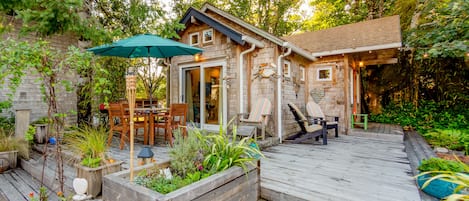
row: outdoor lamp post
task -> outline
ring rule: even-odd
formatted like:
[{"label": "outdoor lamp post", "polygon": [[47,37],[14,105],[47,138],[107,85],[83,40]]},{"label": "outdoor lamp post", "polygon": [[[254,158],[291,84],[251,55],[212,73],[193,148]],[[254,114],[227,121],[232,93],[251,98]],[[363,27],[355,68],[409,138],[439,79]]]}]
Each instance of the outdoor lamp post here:
[{"label": "outdoor lamp post", "polygon": [[133,165],[134,145],[134,131],[135,133],[134,124],[134,110],[135,106],[136,86],[136,76],[132,69],[129,69],[126,76],[126,89],[129,108],[129,113],[130,115],[129,119],[130,123],[130,181],[133,181]]},{"label": "outdoor lamp post", "polygon": [[139,160],[139,164],[142,165],[144,165],[153,162],[153,158],[154,154],[151,149],[150,147],[146,146],[142,148],[142,149],[139,153],[137,157]]}]

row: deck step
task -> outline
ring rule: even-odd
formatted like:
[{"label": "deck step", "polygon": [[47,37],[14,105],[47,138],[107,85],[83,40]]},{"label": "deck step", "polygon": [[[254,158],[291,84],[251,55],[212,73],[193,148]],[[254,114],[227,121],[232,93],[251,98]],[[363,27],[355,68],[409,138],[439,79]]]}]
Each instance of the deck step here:
[{"label": "deck step", "polygon": [[[419,166],[421,160],[426,159],[433,157],[436,157],[436,155],[428,144],[420,134],[414,131],[412,132],[407,132],[404,137],[405,150],[408,156],[413,175],[418,175],[417,167]],[[437,201],[438,199],[434,197],[430,196],[423,192],[424,191],[419,190],[420,196],[422,201]]]}]

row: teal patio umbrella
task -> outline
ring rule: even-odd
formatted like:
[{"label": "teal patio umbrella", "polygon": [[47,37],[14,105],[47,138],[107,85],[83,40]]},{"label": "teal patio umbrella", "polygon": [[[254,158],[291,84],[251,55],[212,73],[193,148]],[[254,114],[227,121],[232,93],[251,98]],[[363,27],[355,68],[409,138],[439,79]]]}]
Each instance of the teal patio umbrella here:
[{"label": "teal patio umbrella", "polygon": [[107,44],[87,49],[97,55],[104,56],[112,56],[130,58],[148,57],[161,58],[165,58],[182,55],[193,55],[199,53],[203,51],[202,49],[190,46],[186,44],[175,41],[168,39],[163,38],[156,35],[150,34],[142,34],[134,36],[128,38],[117,41],[111,44]]},{"label": "teal patio umbrella", "polygon": [[[140,34],[108,44],[103,45],[87,49],[97,55],[104,56],[112,56],[128,58],[133,58],[148,57],[148,63],[150,70],[150,57],[157,58],[166,58],[181,55],[194,55],[203,51],[202,49],[190,46],[186,44],[175,41],[168,39],[163,38],[156,35],[150,34]],[[152,104],[152,94],[150,88],[150,100],[150,104]]]},{"label": "teal patio umbrella", "polygon": [[[150,61],[150,57],[159,58],[166,58],[181,55],[193,55],[202,52],[202,49],[194,47],[175,41],[159,37],[159,36],[151,34],[141,34],[117,41],[111,44],[107,44],[87,49],[97,55],[104,56],[112,56],[128,58],[133,58],[148,57],[148,65],[151,66]],[[135,80],[135,76],[131,75],[126,78],[127,94],[129,102],[130,122],[130,180],[133,181],[133,149],[134,129],[133,114],[135,102],[135,89],[136,85]],[[152,100],[151,90],[150,92],[150,105]]]}]

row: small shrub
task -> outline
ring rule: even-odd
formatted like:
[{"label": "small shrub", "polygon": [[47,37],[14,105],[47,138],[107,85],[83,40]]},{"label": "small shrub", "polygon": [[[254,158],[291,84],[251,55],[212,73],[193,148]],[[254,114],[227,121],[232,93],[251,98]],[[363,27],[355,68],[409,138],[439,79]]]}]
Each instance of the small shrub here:
[{"label": "small shrub", "polygon": [[24,139],[16,137],[12,134],[14,134],[13,130],[8,133],[7,134],[4,130],[0,129],[0,152],[17,150],[20,157],[27,159],[29,159],[29,143]]},{"label": "small shrub", "polygon": [[184,177],[189,173],[192,173],[198,170],[198,166],[202,164],[204,157],[203,141],[199,140],[202,135],[198,129],[188,129],[187,133],[187,137],[184,138],[179,130],[174,132],[175,140],[169,154],[172,160],[171,167],[175,173]]},{"label": "small shrub", "polygon": [[75,130],[69,132],[64,135],[64,142],[66,146],[70,147],[73,152],[81,157],[83,166],[84,165],[89,167],[96,166],[96,162],[101,163],[98,166],[103,164],[107,156],[105,154],[108,148],[107,143],[108,131],[103,127],[95,128],[91,126],[84,126],[83,128],[79,128]]},{"label": "small shrub", "polygon": [[15,119],[13,118],[0,117],[0,132],[9,133],[14,132],[15,124]]},{"label": "small shrub", "polygon": [[242,167],[247,174],[247,168],[246,163],[250,163],[254,166],[253,161],[260,157],[263,157],[262,153],[259,151],[258,146],[246,138],[236,141],[236,128],[233,129],[233,135],[231,139],[227,136],[221,125],[220,130],[218,134],[205,133],[195,127],[188,130],[187,137],[183,138],[180,132],[175,132],[175,140],[173,146],[170,151],[171,161],[171,168],[176,174],[170,179],[164,175],[157,169],[153,171],[149,174],[145,171],[140,172],[134,181],[138,184],[154,190],[160,193],[165,194],[224,170],[236,165]]},{"label": "small shrub", "polygon": [[[422,163],[419,167],[419,171],[421,169],[422,173],[414,177],[418,179],[423,178],[430,176],[428,180],[425,179],[423,184],[419,184],[421,189],[428,193],[436,197],[440,196],[444,196],[446,200],[450,201],[463,200],[469,200],[469,195],[465,194],[458,194],[459,191],[464,190],[468,191],[469,185],[469,166],[461,161],[455,156],[458,161],[450,161],[438,158],[431,158],[431,159],[422,161]],[[449,187],[453,194],[448,195],[444,195],[441,193],[446,191],[439,186],[436,191],[434,187],[427,192],[426,189],[434,180],[441,180],[452,183],[452,185],[447,187]]]},{"label": "small shrub", "polygon": [[420,172],[439,171],[464,172],[465,168],[463,164],[455,161],[447,160],[439,158],[431,158],[429,159],[424,159],[419,166],[418,169]]},{"label": "small shrub", "polygon": [[427,133],[422,135],[427,139],[428,143],[435,147],[443,147],[447,148],[451,150],[457,150],[459,151],[464,150],[467,152],[466,147],[467,147],[469,143],[469,139],[468,134],[467,132],[463,130],[447,129],[438,129]]},{"label": "small shrub", "polygon": [[35,133],[36,131],[36,127],[32,125],[29,125],[28,129],[25,134],[25,140],[27,141],[31,144],[33,144],[34,140]]}]

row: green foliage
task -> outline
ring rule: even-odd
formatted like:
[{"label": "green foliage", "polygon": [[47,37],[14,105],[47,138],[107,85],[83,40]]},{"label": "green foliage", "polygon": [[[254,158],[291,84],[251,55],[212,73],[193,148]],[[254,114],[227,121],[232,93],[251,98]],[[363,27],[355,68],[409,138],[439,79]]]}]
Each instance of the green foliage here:
[{"label": "green foliage", "polygon": [[456,105],[448,107],[445,102],[421,101],[417,109],[412,103],[394,104],[390,104],[384,108],[381,114],[370,114],[370,121],[382,123],[392,123],[413,128],[423,134],[428,132],[433,129],[464,129],[469,128],[469,109],[462,105]]},{"label": "green foliage", "polygon": [[69,147],[70,147],[73,152],[81,156],[84,164],[95,164],[99,158],[102,163],[106,158],[106,151],[108,150],[107,143],[108,131],[103,127],[95,128],[91,126],[84,126],[83,128],[79,128],[68,133],[64,134],[64,144]]},{"label": "green foliage", "polygon": [[469,53],[469,34],[466,33],[469,28],[468,18],[469,16],[469,5],[466,0],[446,0],[444,1],[424,1],[426,2],[415,9],[421,10],[419,18],[418,26],[406,33],[406,40],[408,45],[417,49],[417,57],[421,59],[423,54],[427,53],[429,57],[437,58],[440,57],[458,57],[463,58],[468,51]]},{"label": "green foliage", "polygon": [[432,131],[431,131],[423,135],[430,144],[435,147],[445,147],[451,150],[465,150],[466,154],[469,153],[468,147],[469,143],[469,134],[468,130],[441,129],[437,129]]},{"label": "green foliage", "polygon": [[47,124],[51,123],[50,119],[47,117],[40,117],[40,118],[32,122],[31,124]]},{"label": "green foliage", "polygon": [[135,177],[135,183],[146,187],[163,194],[166,194],[175,190],[183,187],[192,183],[191,179],[187,176],[184,180],[179,176],[175,176],[171,179],[166,179],[163,175],[157,174],[151,174],[153,175],[143,176],[139,176]]},{"label": "green foliage", "polygon": [[197,172],[197,167],[201,164],[204,158],[203,142],[198,139],[202,137],[200,132],[190,129],[188,132],[187,137],[182,137],[180,130],[174,132],[175,140],[169,154],[172,160],[171,163],[171,167],[175,172],[175,173],[184,177],[189,173]]},{"label": "green foliage", "polygon": [[456,184],[458,186],[454,190],[454,194],[447,197],[446,200],[451,201],[467,200],[469,197],[468,195],[460,194],[455,193],[461,190],[469,188],[469,166],[460,161],[456,156],[457,162],[451,161],[451,162],[441,159],[440,160],[432,158],[428,160],[426,165],[419,165],[422,166],[426,166],[426,168],[420,171],[425,171],[420,174],[415,176],[415,178],[430,174],[432,177],[425,182],[422,186],[422,189],[427,187],[433,180],[439,179]]},{"label": "green foliage", "polygon": [[446,171],[459,172],[463,172],[468,171],[464,168],[466,167],[461,163],[455,161],[447,160],[440,158],[429,158],[431,159],[426,159],[422,160],[420,165],[419,165],[418,169],[420,172],[437,171]]},{"label": "green foliage", "polygon": [[263,157],[262,153],[257,149],[257,144],[251,145],[247,137],[237,141],[236,128],[233,129],[233,135],[230,140],[220,124],[220,130],[218,134],[206,133],[194,127],[188,130],[187,137],[183,138],[178,130],[175,134],[176,139],[170,151],[171,161],[171,168],[177,174],[170,179],[168,178],[158,169],[149,172],[143,170],[135,179],[136,183],[161,193],[165,194],[224,170],[236,165],[241,167],[247,172],[246,164],[249,163],[253,165],[253,161],[262,156]]},{"label": "green foliage", "polygon": [[7,151],[14,151],[14,150],[18,151],[19,156],[26,159],[29,159],[29,144],[25,139],[19,138],[14,136],[14,131],[11,131],[7,132],[4,130],[0,128],[0,152]]},{"label": "green foliage", "polygon": [[6,133],[10,133],[14,132],[15,124],[15,119],[12,117],[4,117],[0,116],[0,132]]},{"label": "green foliage", "polygon": [[101,164],[102,159],[100,158],[95,158],[87,157],[82,160],[81,165],[88,167],[93,168],[99,167]]},{"label": "green foliage", "polygon": [[25,140],[28,141],[31,145],[34,141],[34,138],[36,130],[36,127],[32,125],[30,125],[29,124],[28,129],[25,134]]},{"label": "green foliage", "polygon": [[29,1],[25,0],[25,7],[21,8],[17,7],[16,11],[27,26],[23,26],[23,31],[28,32],[35,32],[40,34],[44,36],[52,35],[58,33],[60,34],[69,31],[73,31],[78,24],[81,24],[81,20],[79,13],[83,5],[83,0],[75,0],[55,1],[45,0]]},{"label": "green foliage", "polygon": [[244,0],[232,1],[225,0],[221,1],[209,0],[210,1],[201,0],[189,1],[191,2],[179,1],[172,1],[173,11],[177,16],[180,19],[190,6],[200,9],[203,4],[207,2],[222,10],[223,10],[263,30],[278,36],[284,36],[296,31],[300,28],[304,13],[298,12],[302,1],[298,0],[283,0],[271,1],[267,0],[255,1]]},{"label": "green foliage", "polygon": [[238,141],[234,141],[237,137],[236,127],[234,127],[233,132],[232,140],[223,132],[221,128],[219,134],[209,135],[206,136],[205,140],[208,147],[207,154],[204,159],[203,166],[210,172],[217,172],[225,170],[233,166],[239,166],[246,170],[246,163],[250,163],[254,166],[253,161],[257,159],[253,156],[256,154],[263,156],[261,152],[255,148],[250,146],[250,142],[248,138],[243,138]]}]

